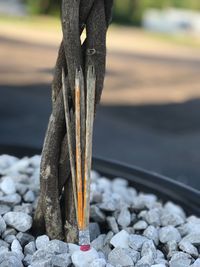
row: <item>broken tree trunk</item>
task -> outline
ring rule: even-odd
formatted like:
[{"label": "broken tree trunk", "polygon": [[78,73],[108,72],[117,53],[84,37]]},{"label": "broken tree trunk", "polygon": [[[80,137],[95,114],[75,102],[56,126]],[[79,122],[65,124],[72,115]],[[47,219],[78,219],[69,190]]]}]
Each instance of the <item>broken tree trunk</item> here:
[{"label": "broken tree trunk", "polygon": [[[59,49],[52,86],[52,113],[50,117],[43,147],[40,171],[40,194],[37,207],[35,212],[33,229],[36,234],[46,233],[52,239],[66,240],[68,242],[76,242],[77,238],[76,203],[73,192],[73,182],[72,178],[74,174],[71,171],[70,159],[75,157],[75,144],[74,139],[76,131],[75,118],[75,85],[76,69],[83,69],[83,85],[81,95],[85,98],[87,87],[87,76],[88,68],[92,66],[94,68],[96,76],[96,86],[95,90],[96,94],[95,105],[99,102],[103,86],[105,70],[106,48],[106,34],[108,26],[111,20],[111,13],[113,0],[62,0],[62,14],[61,18],[62,22],[63,38]],[[81,45],[80,36],[85,28],[86,32],[86,40]],[[80,113],[83,116],[85,109],[83,104]],[[71,124],[67,125],[66,113]],[[84,145],[81,140],[81,150],[85,149]],[[72,144],[69,147],[69,138]],[[71,131],[67,132],[70,127]]]}]

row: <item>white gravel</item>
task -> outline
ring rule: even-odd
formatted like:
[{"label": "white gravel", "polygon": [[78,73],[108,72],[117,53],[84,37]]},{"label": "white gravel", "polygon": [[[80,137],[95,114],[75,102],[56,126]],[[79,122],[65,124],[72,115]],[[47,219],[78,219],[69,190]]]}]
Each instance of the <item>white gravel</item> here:
[{"label": "white gravel", "polygon": [[82,267],[193,267],[200,267],[200,219],[194,215],[187,218],[183,208],[170,201],[163,204],[156,195],[139,192],[133,187],[129,187],[127,181],[119,177],[111,181],[94,171],[92,172],[91,197],[91,221],[90,228],[92,250],[83,253],[76,244],[70,244],[57,240],[50,240],[45,234],[36,238],[31,235],[32,220],[34,213],[39,192],[39,174],[40,156],[20,159],[7,155],[1,155],[0,160],[0,267],[21,267],[25,266],[34,267],[65,267],[69,266]]}]

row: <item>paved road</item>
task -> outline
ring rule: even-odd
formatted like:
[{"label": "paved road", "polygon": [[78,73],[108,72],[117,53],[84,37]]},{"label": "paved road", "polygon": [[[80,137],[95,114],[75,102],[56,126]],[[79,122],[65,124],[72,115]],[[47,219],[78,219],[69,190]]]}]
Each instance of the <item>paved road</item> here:
[{"label": "paved road", "polygon": [[[114,49],[108,58],[108,71],[102,104],[99,108],[95,124],[94,143],[94,155],[115,159],[140,166],[169,176],[200,189],[200,127],[199,120],[200,114],[199,85],[200,79],[199,74],[200,58],[188,57],[159,55],[130,51],[118,51]],[[57,45],[32,44],[17,40],[1,37],[0,48],[0,55],[1,59],[0,66],[0,144],[15,144],[32,146],[41,148],[50,110],[50,81],[52,72],[51,67],[55,63]]]}]

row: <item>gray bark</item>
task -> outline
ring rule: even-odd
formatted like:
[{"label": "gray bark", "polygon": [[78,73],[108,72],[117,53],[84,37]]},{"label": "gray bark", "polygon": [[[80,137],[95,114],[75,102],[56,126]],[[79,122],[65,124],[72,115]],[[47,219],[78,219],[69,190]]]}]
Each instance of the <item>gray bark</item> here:
[{"label": "gray bark", "polygon": [[[77,227],[70,169],[69,152],[67,139],[67,135],[62,88],[62,70],[64,70],[65,76],[65,84],[71,121],[74,122],[74,93],[75,75],[76,69],[83,68],[84,82],[86,85],[86,75],[89,65],[94,66],[96,75],[96,104],[100,101],[101,91],[102,93],[105,70],[106,48],[106,32],[111,19],[111,12],[113,0],[62,0],[62,24],[63,38],[59,50],[52,85],[52,113],[50,117],[43,147],[40,171],[40,196],[34,218],[33,230],[36,234],[47,233],[50,238],[55,239],[65,240],[69,242],[77,242]],[[80,36],[84,28],[86,28],[87,37],[83,45],[81,46]],[[76,134],[73,127],[72,135]],[[73,150],[75,153],[75,144],[73,144]]]}]

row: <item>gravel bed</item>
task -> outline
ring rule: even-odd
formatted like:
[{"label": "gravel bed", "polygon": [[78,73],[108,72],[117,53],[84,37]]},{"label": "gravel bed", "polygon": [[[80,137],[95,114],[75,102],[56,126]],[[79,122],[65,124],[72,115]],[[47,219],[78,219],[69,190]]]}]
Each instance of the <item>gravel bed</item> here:
[{"label": "gravel bed", "polygon": [[2,155],[0,158],[0,267],[19,267],[23,266],[36,267],[46,267],[50,266],[63,267],[67,266],[86,267],[126,267],[130,266],[141,267],[200,267],[200,219],[195,216],[187,217],[183,209],[172,202],[163,203],[158,199],[156,195],[137,192],[133,187],[129,187],[126,180],[121,178],[117,178],[111,181],[94,171],[92,173],[91,196],[91,219],[90,228],[92,248],[87,252],[82,252],[76,244],[68,244],[58,240],[49,240],[49,236],[43,235],[36,238],[31,235],[32,220],[39,192],[39,172],[40,156],[20,159],[7,155]]}]

